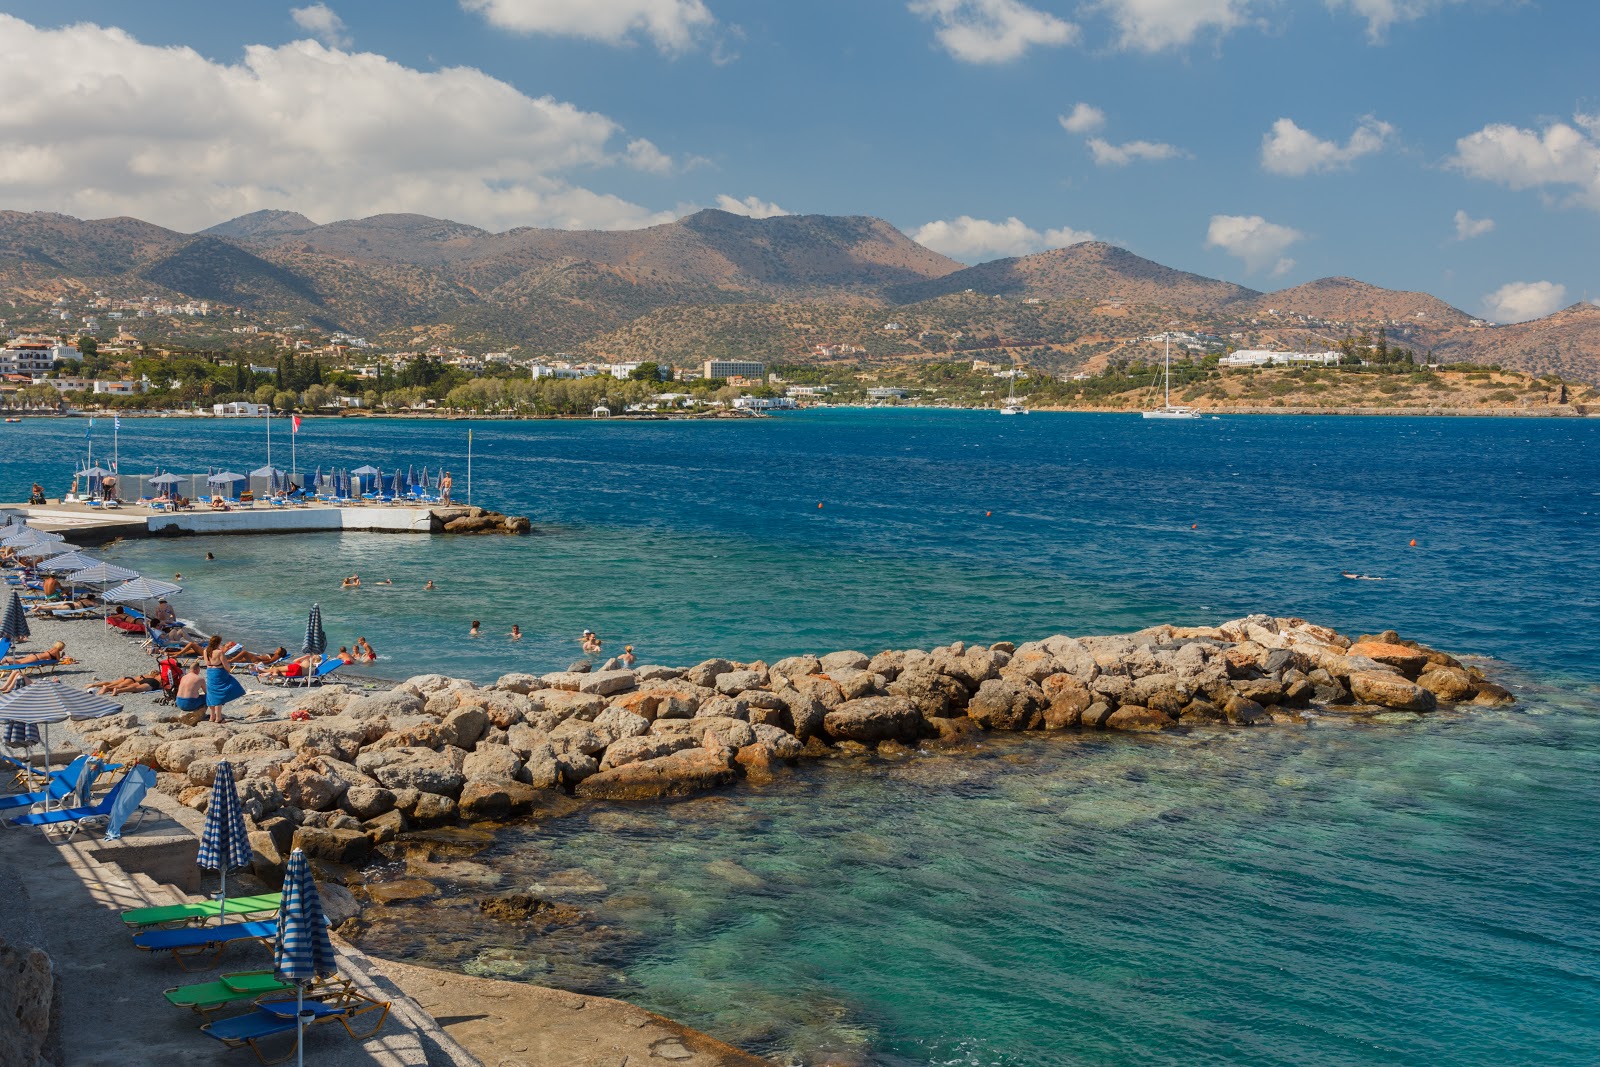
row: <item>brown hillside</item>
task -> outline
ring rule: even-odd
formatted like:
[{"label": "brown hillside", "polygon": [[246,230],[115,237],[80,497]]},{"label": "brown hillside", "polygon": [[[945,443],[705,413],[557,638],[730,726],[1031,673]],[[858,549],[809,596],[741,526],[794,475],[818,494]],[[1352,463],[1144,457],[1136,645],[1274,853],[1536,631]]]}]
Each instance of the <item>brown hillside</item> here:
[{"label": "brown hillside", "polygon": [[1600,306],[1589,303],[1578,303],[1544,318],[1512,325],[1476,328],[1453,332],[1434,349],[1434,358],[1443,361],[1468,361],[1483,364],[1497,364],[1535,374],[1553,373],[1581,381],[1600,383]]},{"label": "brown hillside", "polygon": [[1089,242],[1021,257],[992,261],[949,274],[934,281],[900,288],[893,295],[906,302],[967,290],[994,295],[1083,300],[1097,303],[1110,300],[1175,308],[1213,310],[1260,295],[1255,291],[1238,285],[1172,269],[1103,242]]},{"label": "brown hillside", "polygon": [[1331,321],[1356,323],[1405,322],[1422,328],[1437,329],[1467,326],[1470,315],[1429,294],[1385,289],[1346,276],[1319,279],[1299,286],[1264,294],[1253,302],[1255,308],[1264,314],[1268,309]]}]

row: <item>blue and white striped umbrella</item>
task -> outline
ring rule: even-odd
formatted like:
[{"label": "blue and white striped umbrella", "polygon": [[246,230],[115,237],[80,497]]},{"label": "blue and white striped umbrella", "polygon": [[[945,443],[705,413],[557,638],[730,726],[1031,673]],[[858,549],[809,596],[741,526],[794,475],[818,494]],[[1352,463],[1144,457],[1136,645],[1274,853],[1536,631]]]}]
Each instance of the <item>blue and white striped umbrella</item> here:
[{"label": "blue and white striped umbrella", "polygon": [[104,562],[100,562],[90,567],[68,573],[68,581],[74,584],[120,584],[142,577],[137,571]]},{"label": "blue and white striped umbrella", "polygon": [[315,603],[310,610],[302,651],[305,654],[322,654],[326,652],[327,646],[327,639],[322,626],[320,606]]},{"label": "blue and white striped umbrella", "polygon": [[337,958],[327,928],[327,923],[309,863],[302,849],[296,848],[291,854],[285,869],[274,948],[274,972],[279,979],[294,982],[297,990],[297,1061],[303,1066],[303,1001],[305,984],[317,978],[334,974],[337,969]]},{"label": "blue and white striped umbrella", "polygon": [[79,551],[74,550],[53,556],[36,566],[36,570],[47,573],[60,573],[84,570],[98,565],[100,561]]},{"label": "blue and white striped umbrella", "polygon": [[12,590],[3,613],[0,617],[0,637],[14,642],[30,635],[26,614],[16,590]]},{"label": "blue and white striped umbrella", "polygon": [[0,720],[22,724],[41,724],[45,726],[43,742],[45,769],[49,769],[48,725],[69,719],[82,720],[100,718],[122,711],[123,705],[108,698],[64,685],[53,678],[21,686],[0,698]]},{"label": "blue and white striped umbrella", "polygon": [[224,759],[216,765],[214,781],[197,856],[197,865],[204,870],[217,870],[221,873],[219,925],[226,921],[226,879],[228,870],[250,866],[252,851],[231,764]]}]

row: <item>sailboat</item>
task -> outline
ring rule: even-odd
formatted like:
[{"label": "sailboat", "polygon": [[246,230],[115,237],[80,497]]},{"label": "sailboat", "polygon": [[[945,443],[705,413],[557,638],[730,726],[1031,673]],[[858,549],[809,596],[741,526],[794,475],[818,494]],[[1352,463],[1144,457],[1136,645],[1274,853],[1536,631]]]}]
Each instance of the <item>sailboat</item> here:
[{"label": "sailboat", "polygon": [[1197,419],[1202,416],[1192,408],[1183,406],[1175,406],[1171,403],[1170,392],[1170,333],[1165,333],[1164,337],[1165,341],[1165,402],[1163,407],[1142,412],[1142,417],[1146,419]]},{"label": "sailboat", "polygon": [[999,411],[1003,415],[1027,415],[1027,409],[1018,402],[1015,396],[1015,387],[1016,369],[1012,368],[1010,375],[1010,387],[1006,402]]}]

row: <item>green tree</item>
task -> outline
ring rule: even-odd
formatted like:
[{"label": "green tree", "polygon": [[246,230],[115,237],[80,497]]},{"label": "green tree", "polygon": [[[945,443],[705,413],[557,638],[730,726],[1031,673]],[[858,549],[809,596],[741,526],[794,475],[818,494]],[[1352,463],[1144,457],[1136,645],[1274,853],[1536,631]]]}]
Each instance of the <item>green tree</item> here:
[{"label": "green tree", "polygon": [[630,379],[636,381],[645,381],[654,382],[662,380],[660,365],[654,361],[647,361],[639,364],[629,375]]},{"label": "green tree", "polygon": [[98,342],[93,336],[86,334],[82,334],[77,338],[76,345],[81,354],[87,358],[91,358],[98,354]]}]

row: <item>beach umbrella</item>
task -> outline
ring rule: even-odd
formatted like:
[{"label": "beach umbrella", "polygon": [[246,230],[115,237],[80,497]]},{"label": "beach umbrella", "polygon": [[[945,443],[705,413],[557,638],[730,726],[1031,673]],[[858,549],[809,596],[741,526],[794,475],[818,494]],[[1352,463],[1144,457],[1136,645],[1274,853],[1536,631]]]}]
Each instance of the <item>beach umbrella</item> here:
[{"label": "beach umbrella", "polygon": [[414,494],[417,484],[414,464],[407,467],[405,483],[407,495]]},{"label": "beach umbrella", "polygon": [[213,788],[207,810],[196,861],[201,870],[218,870],[221,876],[219,926],[226,922],[226,878],[228,870],[249,867],[252,857],[252,851],[231,764],[224,759],[215,765]]},{"label": "beach umbrella", "polygon": [[0,637],[14,642],[20,639],[30,636],[26,615],[16,590],[12,590],[3,613],[0,617]]},{"label": "beach umbrella", "polygon": [[182,476],[170,473],[163,473],[152,477],[148,480],[150,484],[161,485],[168,485],[181,483],[184,479]]},{"label": "beach umbrella", "polygon": [[142,613],[148,618],[149,614],[149,602],[182,592],[182,588],[174,584],[141,576],[123,583],[103,594],[103,599],[108,602],[117,603],[140,603]]},{"label": "beach umbrella", "polygon": [[49,573],[60,573],[84,570],[96,566],[100,561],[75,550],[71,550],[59,555],[52,556],[36,566],[37,570]]},{"label": "beach umbrella", "polygon": [[398,468],[394,472],[391,495],[397,497],[403,495],[404,491],[403,474]]},{"label": "beach umbrella", "polygon": [[350,472],[355,475],[364,476],[376,475],[381,473],[380,470],[370,465],[361,466]]},{"label": "beach umbrella", "polygon": [[319,604],[313,604],[309,614],[302,651],[303,654],[315,654],[320,655],[326,652],[327,645],[327,639],[323,629],[321,614]]},{"label": "beach umbrella", "polygon": [[23,527],[0,542],[0,545],[16,548],[27,547],[46,542],[62,542],[66,540],[63,535],[44,531],[31,527]]},{"label": "beach umbrella", "polygon": [[106,584],[127,582],[142,577],[138,572],[111,564],[101,562],[85,569],[68,573],[68,580],[76,584]]},{"label": "beach umbrella", "polygon": [[112,476],[114,472],[97,466],[80,472],[81,476],[89,478],[102,478]]},{"label": "beach umbrella", "polygon": [[63,541],[43,541],[38,544],[18,549],[16,554],[18,558],[27,559],[38,559],[58,556],[64,553],[79,551],[79,546]]},{"label": "beach umbrella", "polygon": [[320,494],[321,490],[321,482],[322,478],[320,464],[316,469],[310,484],[311,491]]},{"label": "beach umbrella", "polygon": [[37,724],[5,720],[0,725],[0,741],[9,746],[32,746],[41,744],[41,737]]},{"label": "beach umbrella", "polygon": [[309,863],[302,849],[296,848],[292,852],[285,870],[274,949],[274,973],[279,979],[294,982],[297,990],[296,1012],[297,1024],[297,1062],[303,1067],[304,985],[317,978],[332,975],[337,970],[337,958],[327,930],[327,922]]},{"label": "beach umbrella", "polygon": [[82,720],[99,718],[120,712],[123,705],[105,697],[67,686],[54,679],[34,681],[18,688],[0,698],[0,721],[43,726],[44,769],[48,771],[49,755],[48,730],[49,724],[70,719]]}]

